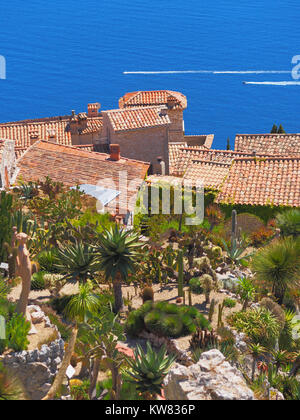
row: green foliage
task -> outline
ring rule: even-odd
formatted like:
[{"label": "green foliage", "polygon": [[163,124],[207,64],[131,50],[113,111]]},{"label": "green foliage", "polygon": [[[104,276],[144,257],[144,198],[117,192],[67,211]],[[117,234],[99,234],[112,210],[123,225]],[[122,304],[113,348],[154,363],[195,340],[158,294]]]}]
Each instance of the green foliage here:
[{"label": "green foliage", "polygon": [[273,124],[272,128],[270,133],[273,134],[277,134],[278,132],[278,128],[276,124]]},{"label": "green foliage", "polygon": [[154,292],[152,288],[153,287],[145,287],[142,291],[142,299],[144,304],[147,301],[153,301],[154,299]]},{"label": "green foliage", "polygon": [[122,278],[126,280],[129,273],[135,272],[135,267],[134,265],[139,256],[137,250],[141,247],[141,243],[138,240],[138,235],[134,234],[133,232],[120,229],[116,224],[114,227],[109,230],[105,230],[102,234],[99,235],[99,246],[96,251],[99,258],[99,266],[100,270],[103,270],[107,279],[115,279],[117,274],[121,274]]},{"label": "green foliage", "polygon": [[57,327],[59,332],[61,335],[62,339],[66,342],[68,342],[71,336],[71,334],[70,327],[66,326],[67,325],[62,322],[61,322],[57,315],[52,314],[48,314],[49,319],[51,323]]},{"label": "green foliage", "polygon": [[266,247],[261,249],[254,257],[252,261],[252,270],[255,274],[257,281],[269,288],[277,299],[279,304],[282,304],[285,295],[287,291],[295,287],[299,287],[300,273],[300,247],[298,243],[290,237],[285,239],[280,239],[273,242]]},{"label": "green foliage", "polygon": [[7,257],[7,251],[4,245],[6,243],[10,243],[12,234],[12,221],[13,203],[13,199],[12,195],[2,191],[0,194],[0,262],[5,261]]},{"label": "green foliage", "polygon": [[41,271],[38,272],[33,274],[31,280],[31,290],[36,291],[41,291],[45,289],[46,284],[44,279],[44,275],[45,273]]},{"label": "green foliage", "polygon": [[252,279],[244,277],[240,279],[239,277],[237,290],[240,297],[243,302],[243,309],[244,311],[247,307],[249,302],[255,299],[256,289],[253,283]]},{"label": "green foliage", "polygon": [[152,348],[149,342],[147,342],[147,352],[146,354],[138,344],[134,359],[127,358],[127,362],[130,368],[127,373],[128,375],[128,381],[133,382],[136,386],[138,391],[142,393],[149,394],[153,396],[160,395],[164,379],[173,363],[175,362],[177,356],[167,355],[165,345],[158,352],[153,349]]},{"label": "green foliage", "polygon": [[233,299],[229,298],[225,298],[223,302],[225,307],[228,308],[233,308],[235,307],[237,302]]},{"label": "green foliage", "polygon": [[52,250],[46,250],[41,252],[38,256],[38,261],[41,270],[46,272],[49,273],[57,273],[59,272],[57,268],[56,267],[59,262],[57,255],[57,251],[54,249],[50,249]]},{"label": "green foliage", "polygon": [[292,209],[282,213],[278,214],[276,218],[276,221],[277,225],[280,229],[282,235],[286,237],[287,236],[291,236],[296,237],[300,236],[300,210],[298,209]]},{"label": "green foliage", "polygon": [[203,292],[203,288],[201,280],[201,278],[199,277],[195,278],[193,278],[189,281],[189,285],[192,292],[196,294],[202,294]]},{"label": "green foliage", "polygon": [[65,312],[67,306],[71,300],[75,295],[64,295],[66,296],[58,297],[51,299],[50,304],[53,310],[57,312],[58,314],[63,315]]},{"label": "green foliage", "polygon": [[137,310],[130,313],[126,323],[126,332],[132,336],[136,336],[145,329],[158,335],[169,337],[178,337],[187,335],[193,333],[196,329],[197,326],[204,328],[210,329],[210,323],[196,308],[187,306],[179,306],[165,302],[161,302],[153,303],[149,301]]},{"label": "green foliage", "polygon": [[23,315],[14,313],[10,320],[6,323],[6,333],[7,347],[17,352],[19,352],[27,349],[29,342],[27,338],[29,332],[31,327],[29,322],[25,319]]},{"label": "green foliage", "polygon": [[233,238],[231,242],[231,245],[229,247],[225,240],[223,240],[223,245],[228,257],[233,264],[247,266],[248,264],[248,260],[252,257],[253,253],[250,253],[245,255],[246,247],[247,249],[247,244],[243,243],[243,241],[239,241],[235,238]]},{"label": "green foliage", "polygon": [[79,320],[79,322],[85,322],[87,314],[97,314],[100,307],[101,302],[98,295],[92,292],[92,287],[90,283],[84,284],[79,284],[79,293],[73,296],[68,303],[64,311],[68,318],[72,320]]},{"label": "green foliage", "polygon": [[260,344],[266,347],[274,347],[276,341],[279,337],[280,331],[280,327],[278,322],[275,316],[268,310],[264,308],[255,309],[239,312],[232,314],[228,319],[229,323],[238,331],[243,332],[256,344]]},{"label": "green foliage", "polygon": [[57,258],[59,262],[55,264],[55,268],[61,273],[64,274],[66,279],[71,282],[85,282],[89,279],[93,277],[95,273],[99,268],[99,263],[97,260],[95,252],[93,248],[88,244],[80,242],[76,242],[75,244],[67,246],[60,246],[57,251]]}]

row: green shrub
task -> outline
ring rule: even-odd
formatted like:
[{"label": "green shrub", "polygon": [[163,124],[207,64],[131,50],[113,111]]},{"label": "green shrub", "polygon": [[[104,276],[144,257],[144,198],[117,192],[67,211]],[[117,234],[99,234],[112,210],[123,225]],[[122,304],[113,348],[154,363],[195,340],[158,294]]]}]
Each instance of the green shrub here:
[{"label": "green shrub", "polygon": [[225,298],[223,302],[224,306],[228,308],[234,308],[236,305],[236,301],[233,299],[229,298]]},{"label": "green shrub", "polygon": [[189,283],[189,285],[191,289],[192,292],[196,294],[201,294],[203,293],[203,289],[200,276],[196,278],[192,278]]},{"label": "green shrub", "polygon": [[41,270],[50,273],[58,273],[57,269],[55,267],[58,262],[57,253],[55,250],[47,250],[49,251],[44,251],[39,254],[38,258],[38,262]]},{"label": "green shrub", "polygon": [[293,236],[295,237],[300,236],[300,210],[298,209],[292,209],[277,215],[276,220],[277,224],[280,229],[283,236]]},{"label": "green shrub", "polygon": [[60,297],[56,298],[53,298],[50,302],[51,307],[59,314],[62,315],[64,315],[66,307],[75,295],[69,295],[67,296]]},{"label": "green shrub", "polygon": [[39,291],[44,290],[46,285],[45,281],[44,276],[45,273],[41,271],[38,272],[33,274],[31,280],[31,290],[35,291]]},{"label": "green shrub", "polygon": [[265,347],[274,347],[276,341],[279,337],[280,331],[280,326],[276,317],[268,310],[264,308],[255,309],[246,311],[238,312],[232,315],[228,319],[229,323],[239,332],[244,332],[255,344],[259,344]]},{"label": "green shrub", "polygon": [[204,328],[210,329],[210,323],[196,308],[187,306],[179,306],[165,302],[159,302],[155,303],[147,302],[137,310],[130,313],[126,323],[126,331],[129,335],[136,336],[144,330],[147,330],[161,336],[172,337],[178,337],[188,335],[195,331],[197,326]]},{"label": "green shrub", "polygon": [[26,320],[22,314],[18,314],[14,313],[11,319],[7,322],[6,327],[7,347],[17,352],[24,351],[22,350],[27,350],[29,342],[27,336],[29,332],[31,327],[30,323]]},{"label": "green shrub", "polygon": [[65,342],[68,342],[71,336],[71,332],[69,327],[67,326],[62,322],[60,320],[56,315],[52,314],[48,314],[49,319],[51,323],[52,324],[56,326],[62,338]]}]

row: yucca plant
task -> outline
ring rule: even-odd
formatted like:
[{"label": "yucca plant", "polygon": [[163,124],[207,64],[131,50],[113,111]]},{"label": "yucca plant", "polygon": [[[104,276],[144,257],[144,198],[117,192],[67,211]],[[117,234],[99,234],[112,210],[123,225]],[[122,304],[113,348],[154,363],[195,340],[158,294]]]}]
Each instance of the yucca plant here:
[{"label": "yucca plant", "polygon": [[135,351],[135,359],[127,358],[127,361],[130,368],[127,372],[129,382],[136,384],[138,391],[147,399],[153,399],[158,395],[160,395],[164,379],[168,373],[170,368],[176,359],[176,355],[167,355],[166,347],[164,345],[158,352],[154,350],[149,342],[147,342],[147,352],[145,353],[142,348],[138,345]]},{"label": "yucca plant", "polygon": [[243,307],[242,309],[244,312],[247,308],[250,301],[254,299],[256,292],[255,286],[250,278],[242,277],[244,278],[239,278],[238,283],[238,292],[243,303]]},{"label": "yucca plant", "polygon": [[279,304],[282,304],[285,295],[288,290],[300,286],[300,248],[299,243],[291,238],[277,240],[258,252],[253,259],[251,266],[252,270],[255,274],[256,279],[263,284],[265,284],[270,287]]},{"label": "yucca plant", "polygon": [[123,308],[122,284],[122,280],[125,281],[128,277],[129,274],[135,272],[135,264],[139,258],[138,250],[141,246],[141,244],[138,240],[138,235],[129,231],[122,230],[116,224],[115,227],[105,231],[99,235],[99,245],[96,249],[100,270],[104,271],[106,279],[112,279],[113,283],[115,302],[115,312],[117,313]]}]

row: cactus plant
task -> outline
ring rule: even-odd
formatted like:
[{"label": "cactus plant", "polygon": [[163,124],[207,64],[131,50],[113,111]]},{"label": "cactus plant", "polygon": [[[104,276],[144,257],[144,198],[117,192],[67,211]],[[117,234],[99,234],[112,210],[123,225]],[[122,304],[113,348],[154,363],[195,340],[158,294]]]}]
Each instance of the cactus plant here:
[{"label": "cactus plant", "polygon": [[184,251],[180,250],[178,256],[178,295],[179,297],[183,297],[183,252]]},{"label": "cactus plant", "polygon": [[147,301],[154,301],[154,292],[152,288],[150,287],[145,287],[143,290],[141,296],[144,304]]},{"label": "cactus plant", "polygon": [[232,226],[231,233],[232,241],[236,241],[237,239],[238,232],[237,223],[237,212],[238,211],[234,210],[232,212]]},{"label": "cactus plant", "polygon": [[192,299],[192,293],[191,288],[189,288],[188,293],[189,302],[189,306],[193,306]]},{"label": "cactus plant", "polygon": [[212,319],[214,314],[216,303],[215,299],[212,299],[210,304],[209,311],[209,317],[208,315],[209,322],[212,322]]},{"label": "cactus plant", "polygon": [[224,325],[222,318],[223,314],[224,305],[224,301],[222,304],[219,304],[218,309],[218,328],[223,327]]},{"label": "cactus plant", "polygon": [[218,344],[218,337],[213,329],[210,331],[206,329],[197,328],[197,331],[193,334],[191,339],[190,341],[190,345],[192,349],[200,348],[202,349],[206,349],[210,347],[216,347]]},{"label": "cactus plant", "polygon": [[213,289],[213,281],[212,277],[208,274],[204,274],[204,275],[200,277],[200,280],[206,300],[205,301],[206,304],[210,303],[210,294]]}]

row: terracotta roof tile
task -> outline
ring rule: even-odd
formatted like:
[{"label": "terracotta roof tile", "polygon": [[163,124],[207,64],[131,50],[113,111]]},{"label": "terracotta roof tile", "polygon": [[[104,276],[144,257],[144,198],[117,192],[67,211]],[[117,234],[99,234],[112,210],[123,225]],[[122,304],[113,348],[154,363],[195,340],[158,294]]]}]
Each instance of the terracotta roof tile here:
[{"label": "terracotta roof tile", "polygon": [[[199,146],[197,147],[187,147],[181,148],[178,152],[177,159],[175,167],[174,175],[180,176],[184,174],[193,160],[201,160],[211,162],[216,162],[225,163],[230,165],[235,158],[242,157],[250,157],[254,155],[251,153],[242,153],[230,150],[229,151],[225,150],[208,149],[204,147]],[[263,154],[259,154],[257,156],[261,157],[265,157],[269,155]]]},{"label": "terracotta roof tile", "polygon": [[189,165],[184,175],[183,179],[191,181],[196,185],[200,180],[204,187],[205,188],[210,188],[217,189],[221,184],[226,176],[227,176],[230,169],[230,164],[227,163],[201,160],[193,160]]},{"label": "terracotta roof tile", "polygon": [[[11,139],[16,141],[16,147],[26,148],[30,146],[33,140],[52,140],[54,136],[58,144],[67,145],[72,145],[71,134],[69,127],[70,118],[68,115],[63,117],[57,117],[41,119],[4,123],[0,123],[0,139]],[[87,118],[87,128],[80,134],[87,134],[101,130],[102,126],[102,117]]]},{"label": "terracotta roof tile", "polygon": [[282,205],[294,207],[300,207],[300,157],[270,157],[265,159],[249,158],[239,158],[235,160],[229,172],[228,176],[223,183],[221,190],[217,198],[218,202],[241,204],[260,205],[268,205],[272,204],[276,206]]},{"label": "terracotta roof tile", "polygon": [[113,129],[117,132],[129,130],[133,130],[159,126],[165,126],[170,124],[170,120],[167,114],[162,111],[162,107],[154,106],[156,107],[145,107],[104,111],[102,113],[107,115],[112,125]]},{"label": "terracotta roof tile", "polygon": [[271,155],[286,155],[293,156],[300,155],[300,134],[237,134],[235,141],[235,150],[241,152],[245,152],[252,153],[254,150],[258,153],[263,153]]},{"label": "terracotta roof tile", "polygon": [[183,109],[187,108],[187,98],[182,93],[166,90],[159,90],[157,91],[141,91],[128,93],[123,96],[119,101],[120,108],[136,107],[140,106],[159,105],[166,105],[172,101],[173,108],[179,108]]},{"label": "terracotta roof tile", "polygon": [[[116,185],[116,189],[119,189],[119,178],[120,172],[126,171],[130,188],[126,189],[129,200],[136,195],[137,191],[144,179],[149,168],[150,164],[144,162],[123,158],[118,161],[111,161],[108,154],[92,152],[68,146],[60,145],[44,141],[38,141],[25,152],[22,157],[18,159],[17,164],[19,171],[18,176],[26,181],[44,179],[47,175],[54,180],[62,182],[67,186],[74,186],[78,184],[86,184],[99,185],[107,179],[114,181]],[[119,207],[126,210],[129,206],[122,188],[119,203]]]}]

